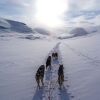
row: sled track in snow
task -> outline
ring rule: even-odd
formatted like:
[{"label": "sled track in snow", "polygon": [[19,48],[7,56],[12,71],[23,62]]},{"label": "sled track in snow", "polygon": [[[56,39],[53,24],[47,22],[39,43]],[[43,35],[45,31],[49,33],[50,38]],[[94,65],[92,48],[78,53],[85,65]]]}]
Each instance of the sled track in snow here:
[{"label": "sled track in snow", "polygon": [[49,53],[47,57],[52,55],[53,52],[58,52],[58,60],[52,60],[51,67],[51,71],[48,67],[47,71],[45,71],[44,84],[44,86],[40,89],[36,88],[38,89],[35,89],[35,91],[34,95],[33,100],[70,100],[70,96],[71,97],[68,92],[67,87],[66,88],[64,85],[62,89],[59,89],[59,86],[57,81],[58,77],[58,72],[59,64],[62,64],[62,58],[61,53],[59,49],[60,43],[57,43],[57,44]]},{"label": "sled track in snow", "polygon": [[[100,60],[94,60],[96,59],[88,56],[88,55],[81,53],[83,52],[78,51],[72,47],[65,43],[64,43],[69,49],[79,56],[86,58],[87,60],[92,62],[92,64],[94,64],[96,66],[100,66]],[[90,62],[89,61],[89,63],[90,63]]]}]

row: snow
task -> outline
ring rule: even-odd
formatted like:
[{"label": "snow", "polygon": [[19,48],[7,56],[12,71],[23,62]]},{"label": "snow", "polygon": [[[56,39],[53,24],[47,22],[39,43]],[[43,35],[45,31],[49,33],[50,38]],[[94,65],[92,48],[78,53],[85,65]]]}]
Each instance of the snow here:
[{"label": "snow", "polygon": [[34,95],[34,90],[36,87],[37,86],[35,80],[35,74],[37,69],[44,61],[45,60],[47,55],[52,48],[53,48],[56,43],[56,42],[42,40],[38,40],[32,41],[25,39],[26,40],[21,39],[11,38],[12,39],[2,40],[0,38],[0,99],[3,100],[32,100],[32,99]]},{"label": "snow", "polygon": [[99,77],[100,73],[100,67],[99,69],[100,63],[100,46],[99,48],[100,42],[99,43],[100,38],[100,33],[93,35],[89,37],[73,39],[64,41],[64,42],[61,46],[61,48],[63,60],[64,65],[67,73],[66,72],[66,76],[68,76],[68,82],[70,86],[69,88],[69,92],[74,96],[73,100],[99,100],[100,98],[100,85],[99,87],[100,81]]},{"label": "snow", "polygon": [[[100,46],[99,48],[100,42],[100,36],[99,32],[93,34],[84,36],[85,37],[80,37],[63,40],[54,40],[50,38],[33,40],[29,39],[25,39],[19,38],[20,34],[11,36],[13,35],[10,34],[7,38],[5,34],[4,37],[0,36],[0,100],[49,100],[48,96],[49,97],[53,100],[99,100],[100,98],[100,78],[99,80],[100,72],[100,67],[99,69],[100,63]],[[59,59],[56,61],[52,61],[52,70],[49,70],[49,69],[45,71],[44,86],[39,90],[36,83],[35,78],[35,74],[40,65],[45,63],[47,56],[52,54],[51,53],[56,50],[59,54]],[[62,64],[63,63],[64,67],[64,71],[65,79],[64,86],[60,91],[57,81],[57,73],[59,65],[60,64]]]}]

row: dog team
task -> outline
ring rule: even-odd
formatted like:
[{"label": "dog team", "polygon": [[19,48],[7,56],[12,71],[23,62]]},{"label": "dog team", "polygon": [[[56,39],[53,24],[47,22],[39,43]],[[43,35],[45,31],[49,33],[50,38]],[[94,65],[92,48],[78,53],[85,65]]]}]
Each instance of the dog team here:
[{"label": "dog team", "polygon": [[[45,65],[41,65],[38,69],[36,73],[36,76],[35,76],[37,84],[40,90],[40,81],[42,83],[42,87],[44,85],[43,78],[44,80],[45,67],[46,69],[50,68],[51,71],[51,64],[52,58],[54,60],[58,60],[58,53],[56,52],[54,53],[53,51],[52,56],[48,56],[48,57],[46,61],[46,68]],[[58,82],[60,89],[63,84],[64,80],[64,70],[63,72],[64,68],[63,65],[59,65],[58,72]]]}]

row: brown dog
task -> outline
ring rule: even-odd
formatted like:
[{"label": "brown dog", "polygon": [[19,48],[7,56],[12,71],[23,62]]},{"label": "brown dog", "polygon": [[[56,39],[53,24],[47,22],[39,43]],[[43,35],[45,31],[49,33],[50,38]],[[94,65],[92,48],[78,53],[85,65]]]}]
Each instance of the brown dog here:
[{"label": "brown dog", "polygon": [[43,65],[41,65],[37,71],[36,74],[35,79],[36,77],[36,82],[37,82],[39,89],[40,87],[40,80],[43,86],[44,85],[43,81],[44,75],[45,66]]}]

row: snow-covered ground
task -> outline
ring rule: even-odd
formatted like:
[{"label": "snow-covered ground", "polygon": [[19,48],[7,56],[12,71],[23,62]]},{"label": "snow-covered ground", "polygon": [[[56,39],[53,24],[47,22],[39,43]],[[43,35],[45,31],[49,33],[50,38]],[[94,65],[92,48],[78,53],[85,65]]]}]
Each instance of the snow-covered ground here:
[{"label": "snow-covered ground", "polygon": [[97,34],[91,36],[80,38],[68,40],[64,41],[61,46],[60,49],[62,51],[62,55],[63,61],[65,68],[65,75],[68,76],[68,83],[70,86],[68,90],[70,94],[71,93],[74,97],[73,100],[99,100],[100,98],[100,35],[99,33],[95,33]]},{"label": "snow-covered ground", "polygon": [[[100,73],[100,67],[99,69],[100,63],[100,46],[99,48],[100,42],[100,34],[98,33],[94,33],[96,34],[89,35],[82,37],[75,38],[63,40],[53,40],[49,38],[45,40],[46,39],[38,40],[32,40],[13,37],[0,37],[0,100],[49,100],[48,96],[50,96],[51,100],[99,100],[100,98],[100,94],[99,96],[100,90],[100,81],[99,77]],[[52,49],[55,50],[55,49],[59,52],[59,57],[58,61],[56,61],[52,62],[52,69],[50,72],[49,70],[45,72],[44,84],[44,88],[39,90],[37,90],[37,85],[35,79],[35,74],[38,68],[41,64],[45,64],[45,61],[48,55]],[[57,82],[57,74],[59,62],[64,64],[64,69],[65,79],[64,86],[60,91]],[[55,45],[59,42],[61,43],[55,47]]]},{"label": "snow-covered ground", "polygon": [[[35,75],[36,71],[41,64],[43,64],[48,54],[51,50],[56,44],[56,42],[55,41],[45,40],[34,40],[36,41],[31,40],[16,38],[5,37],[5,39],[1,39],[0,37],[0,100],[32,100],[32,99],[34,95],[34,88],[36,88],[37,84],[36,86]],[[2,38],[4,38],[3,36]]]}]

